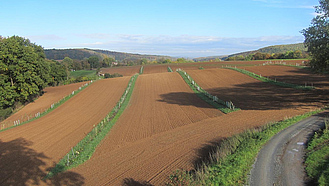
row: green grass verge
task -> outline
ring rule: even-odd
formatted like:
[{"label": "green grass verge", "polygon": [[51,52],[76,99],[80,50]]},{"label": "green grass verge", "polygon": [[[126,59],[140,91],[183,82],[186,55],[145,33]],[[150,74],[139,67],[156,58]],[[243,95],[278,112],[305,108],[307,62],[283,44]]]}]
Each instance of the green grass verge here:
[{"label": "green grass verge", "polygon": [[143,74],[144,68],[144,66],[141,66],[139,74]]},{"label": "green grass verge", "polygon": [[169,72],[173,72],[173,71],[170,66],[167,67],[168,71]]},{"label": "green grass verge", "polygon": [[96,75],[96,70],[78,70],[76,71],[71,71],[70,73],[70,77],[72,77],[76,78],[80,76],[82,76],[91,77]]},{"label": "green grass verge", "polygon": [[315,133],[311,140],[308,144],[305,162],[306,167],[305,169],[309,178],[310,178],[312,183],[316,185],[320,185],[322,186],[329,185],[329,121],[328,119],[325,123],[325,128]]},{"label": "green grass verge", "polygon": [[[181,75],[184,80],[197,95],[200,98],[221,111],[226,114],[235,111],[240,110],[239,108],[235,108],[232,102],[226,102],[217,98],[218,97],[213,96],[203,89],[198,85],[194,81],[187,73],[180,70],[176,71]],[[231,108],[228,108],[227,104],[231,105]]]},{"label": "green grass verge", "polygon": [[315,88],[312,86],[305,86],[293,84],[282,82],[270,79],[262,76],[243,69],[229,67],[225,67],[228,69],[234,70],[247,75],[261,81],[273,84],[279,86],[292,88],[306,90],[311,90]]},{"label": "green grass verge", "polygon": [[246,185],[248,176],[257,155],[263,146],[276,134],[291,125],[323,110],[319,110],[311,112],[275,123],[266,125],[262,127],[254,129],[251,129],[239,134],[228,138],[222,141],[215,152],[210,153],[209,157],[209,161],[204,163],[194,170],[189,171],[177,170],[174,174],[170,176],[170,182],[166,185]]},{"label": "green grass verge", "polygon": [[[15,125],[1,130],[0,131],[1,132],[5,131],[18,126],[26,124],[35,120],[39,118],[44,116],[58,107],[63,104],[71,98],[83,90],[91,84],[87,82],[86,83],[86,84],[82,86],[78,89],[72,92],[75,92],[73,93],[72,93],[60,100],[52,105],[45,111],[41,113],[39,111],[38,115],[30,119],[29,120]],[[1,125],[0,127],[1,129]]]},{"label": "green grass verge", "polygon": [[63,157],[47,175],[44,179],[47,179],[59,173],[77,166],[81,164],[90,159],[96,148],[101,141],[108,133],[112,127],[116,122],[128,104],[134,88],[135,83],[139,74],[135,74],[131,79],[125,92],[122,96],[120,100],[109,114],[87,134],[85,138],[84,138]]}]

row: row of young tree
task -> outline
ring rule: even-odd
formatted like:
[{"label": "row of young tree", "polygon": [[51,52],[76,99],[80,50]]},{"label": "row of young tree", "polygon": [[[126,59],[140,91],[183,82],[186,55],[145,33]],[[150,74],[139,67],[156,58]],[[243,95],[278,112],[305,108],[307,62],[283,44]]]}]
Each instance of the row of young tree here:
[{"label": "row of young tree", "polygon": [[245,61],[254,60],[258,60],[277,59],[304,59],[309,57],[309,54],[305,52],[299,51],[301,50],[298,50],[294,51],[289,51],[285,53],[275,53],[271,54],[267,53],[262,53],[258,52],[254,54],[251,54],[247,56],[240,55],[234,56],[229,57],[224,60],[229,61],[240,61],[247,60]]},{"label": "row of young tree", "polygon": [[64,65],[62,65],[58,62],[46,60],[43,48],[42,47],[32,43],[27,39],[18,36],[14,36],[6,38],[0,37],[0,117],[9,113],[14,109],[16,105],[23,104],[31,101],[42,93],[44,88],[47,86],[54,86],[64,81],[67,77],[67,71]]}]

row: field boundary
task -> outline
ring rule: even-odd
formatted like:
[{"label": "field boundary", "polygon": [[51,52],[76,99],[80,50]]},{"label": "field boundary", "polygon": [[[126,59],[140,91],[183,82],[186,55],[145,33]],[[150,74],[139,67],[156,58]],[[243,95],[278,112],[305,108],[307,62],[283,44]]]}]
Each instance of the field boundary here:
[{"label": "field boundary", "polygon": [[2,132],[18,126],[26,124],[44,116],[58,107],[63,104],[71,98],[83,90],[90,85],[93,81],[91,80],[88,84],[88,82],[85,84],[81,86],[76,90],[72,91],[72,93],[63,98],[57,102],[50,105],[50,107],[43,112],[39,112],[34,114],[34,117],[28,118],[28,120],[23,122],[22,120],[22,123],[19,119],[14,121],[13,120],[14,125],[6,128],[4,128],[4,125],[9,124],[7,123],[0,124],[1,125],[0,128],[1,129],[0,132]]},{"label": "field boundary", "polygon": [[81,164],[90,159],[98,145],[107,134],[116,122],[127,106],[129,102],[131,96],[135,85],[135,83],[139,75],[138,73],[132,76],[124,93],[116,105],[109,114],[88,133],[76,146],[72,147],[70,151],[53,167],[44,179],[47,179],[59,173],[77,166]]},{"label": "field boundary", "polygon": [[232,101],[224,101],[220,99],[216,96],[214,96],[209,93],[199,86],[186,72],[180,69],[175,70],[179,73],[184,80],[197,95],[199,97],[205,101],[209,104],[213,106],[221,111],[226,114],[235,111],[240,110],[240,109],[235,107]]},{"label": "field boundary", "polygon": [[173,72],[173,71],[170,66],[167,67],[168,71],[169,72]]},{"label": "field boundary", "polygon": [[311,90],[316,88],[312,85],[313,86],[307,86],[305,83],[305,86],[288,83],[282,82],[275,79],[273,80],[269,78],[254,73],[246,70],[234,67],[226,67],[224,68],[234,70],[236,71],[244,74],[256,79],[264,82],[273,84],[274,85],[291,88],[305,90]]},{"label": "field boundary", "polygon": [[218,150],[209,154],[209,162],[204,162],[198,167],[191,171],[177,170],[169,177],[170,181],[167,185],[216,185],[245,185],[247,182],[248,176],[256,157],[263,146],[265,144],[275,135],[286,128],[300,121],[324,110],[325,109],[318,109],[320,110],[313,111],[277,122],[253,129],[249,129],[243,132],[223,140],[217,148]]},{"label": "field boundary", "polygon": [[144,66],[141,66],[139,74],[143,74],[144,68]]}]

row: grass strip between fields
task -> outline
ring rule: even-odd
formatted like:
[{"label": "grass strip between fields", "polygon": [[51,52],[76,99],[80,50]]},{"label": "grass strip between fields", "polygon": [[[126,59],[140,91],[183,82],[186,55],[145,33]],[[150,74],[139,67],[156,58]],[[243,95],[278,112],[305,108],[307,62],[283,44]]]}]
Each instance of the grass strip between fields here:
[{"label": "grass strip between fields", "polygon": [[141,66],[139,74],[143,74],[144,68],[144,66]]},{"label": "grass strip between fields", "polygon": [[234,70],[247,75],[256,79],[264,82],[273,84],[274,85],[285,87],[298,89],[307,90],[311,90],[315,88],[316,87],[310,86],[305,86],[299,85],[288,83],[283,82],[270,79],[254,73],[246,70],[237,68],[229,67],[224,67],[228,69]]},{"label": "grass strip between fields", "polygon": [[309,178],[311,179],[309,185],[318,185],[322,186],[329,185],[329,120],[325,120],[325,128],[314,133],[314,135],[308,144],[308,146],[306,150],[306,156],[305,163],[306,167],[305,169]]},{"label": "grass strip between fields", "polygon": [[167,68],[168,72],[173,72],[173,71],[169,65]]},{"label": "grass strip between fields", "polygon": [[[4,129],[0,130],[0,132],[2,132],[18,126],[26,124],[42,117],[49,113],[58,107],[63,104],[71,98],[76,95],[87,87],[93,82],[91,81],[90,83],[86,82],[86,84],[82,86],[78,89],[74,91],[70,94],[57,102],[51,105],[50,108],[46,109],[44,112],[40,113],[40,112],[35,114],[35,117],[32,118],[27,121],[20,123],[16,121],[14,122],[18,123],[14,125]],[[0,127],[1,129],[1,125]]]},{"label": "grass strip between fields", "polygon": [[92,129],[92,131],[87,134],[86,137],[81,140],[76,146],[72,147],[71,151],[66,154],[50,171],[45,178],[46,179],[51,177],[59,173],[77,166],[81,164],[90,159],[96,148],[103,138],[105,137],[116,122],[127,106],[129,102],[131,96],[135,85],[135,83],[139,74],[134,74],[136,75],[132,76],[124,93],[111,112],[98,124]]},{"label": "grass strip between fields", "polygon": [[221,100],[216,96],[214,96],[209,93],[200,87],[186,72],[179,69],[177,71],[181,76],[184,80],[197,95],[200,98],[205,101],[209,104],[213,106],[221,111],[226,114],[235,111],[240,110],[240,109],[235,107],[231,101],[225,101]]},{"label": "grass strip between fields", "polygon": [[208,160],[199,165],[195,169],[190,171],[178,170],[170,176],[170,182],[166,185],[246,185],[248,181],[248,176],[257,155],[263,146],[276,134],[286,128],[310,116],[323,111],[323,109],[314,111],[288,119],[261,127],[248,130],[244,132],[222,140],[216,151],[210,153]]}]

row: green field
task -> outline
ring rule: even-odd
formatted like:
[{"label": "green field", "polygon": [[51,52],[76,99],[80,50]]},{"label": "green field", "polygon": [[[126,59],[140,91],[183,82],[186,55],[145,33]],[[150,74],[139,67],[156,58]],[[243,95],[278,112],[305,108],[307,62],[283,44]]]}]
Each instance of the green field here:
[{"label": "green field", "polygon": [[78,77],[83,76],[91,77],[95,75],[96,75],[96,70],[77,70],[79,71],[74,71],[70,72],[70,77],[76,77],[74,78]]}]

